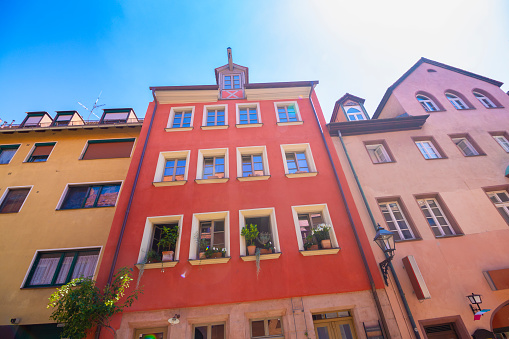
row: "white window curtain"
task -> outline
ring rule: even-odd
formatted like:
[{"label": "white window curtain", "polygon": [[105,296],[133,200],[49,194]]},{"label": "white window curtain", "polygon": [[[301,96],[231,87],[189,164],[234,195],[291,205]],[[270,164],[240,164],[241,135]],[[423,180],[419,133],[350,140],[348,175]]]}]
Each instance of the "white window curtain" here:
[{"label": "white window curtain", "polygon": [[91,254],[89,255],[83,255],[78,257],[76,264],[73,271],[71,279],[80,278],[78,277],[92,278],[94,273],[95,268],[98,258],[98,254]]},{"label": "white window curtain", "polygon": [[66,256],[63,262],[59,273],[56,282],[56,284],[65,284],[67,276],[73,260],[73,256]]},{"label": "white window curtain", "polygon": [[39,262],[31,280],[30,285],[44,285],[51,284],[53,277],[59,261],[60,257],[49,257],[44,258],[40,258]]}]

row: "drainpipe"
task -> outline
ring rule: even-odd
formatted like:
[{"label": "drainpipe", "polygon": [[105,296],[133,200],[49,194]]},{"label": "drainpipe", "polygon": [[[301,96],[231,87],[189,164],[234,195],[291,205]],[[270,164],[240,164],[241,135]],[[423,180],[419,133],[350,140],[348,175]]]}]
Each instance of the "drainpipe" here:
[{"label": "drainpipe", "polygon": [[[138,181],[142,165],[146,150],[156,111],[158,104],[157,100],[155,96],[155,92],[156,91],[152,90],[152,94],[154,99],[154,107],[146,137],[143,147],[142,152],[138,166],[134,181],[133,186],[131,190],[129,199],[127,207],[125,212],[120,234],[117,243],[115,251],[113,260],[111,266],[107,284],[111,284],[114,274],[115,267],[117,262],[119,252],[121,245],[127,222]],[[101,331],[101,327],[98,327],[95,338],[98,339]]]},{"label": "drainpipe", "polygon": [[[373,226],[376,232],[377,228],[377,224],[368,203],[362,187],[359,180],[348,152],[340,131],[338,131],[338,135],[341,142],[342,147],[346,156],[351,170],[353,174],[364,203],[370,217]],[[420,339],[420,335],[417,329],[416,324],[410,309],[405,295],[395,270],[391,262],[388,263],[390,268],[401,299],[403,302],[405,310],[412,327],[416,339]],[[386,258],[390,256],[386,253],[384,253]]]},{"label": "drainpipe", "polygon": [[372,295],[376,305],[378,315],[379,315],[382,324],[382,328],[386,338],[391,338],[389,330],[376,289],[373,277],[370,270],[357,230],[347,201],[345,196],[344,191],[331,155],[330,150],[327,144],[324,133],[319,120],[312,98],[312,94],[316,83],[313,83],[310,91],[309,98],[318,127],[324,144],[334,173],[337,185],[341,194],[341,197],[345,206],[350,225],[355,237],[356,243],[361,255],[362,260],[370,283]]}]

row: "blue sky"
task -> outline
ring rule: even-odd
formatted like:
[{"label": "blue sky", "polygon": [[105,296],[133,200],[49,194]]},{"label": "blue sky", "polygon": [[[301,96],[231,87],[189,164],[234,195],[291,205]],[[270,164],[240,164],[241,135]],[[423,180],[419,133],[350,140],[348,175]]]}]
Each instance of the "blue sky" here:
[{"label": "blue sky", "polygon": [[[320,80],[317,91],[326,119],[330,118],[334,102],[346,92],[365,98],[368,113],[372,114],[387,88],[422,56],[504,82],[509,82],[509,2],[501,0],[474,1],[470,0],[430,0],[423,2],[405,0],[371,1],[294,0],[222,1],[131,0],[115,1],[7,1],[0,4],[0,120],[22,122],[26,111],[48,111],[52,116],[56,110],[78,110],[86,119],[89,115],[77,102],[91,106],[102,90],[100,102],[107,108],[133,107],[139,117],[143,117],[151,97],[148,86],[214,84],[214,68],[226,64],[226,47],[232,47],[234,62],[249,67],[251,82]],[[508,92],[509,85],[501,87]]]}]

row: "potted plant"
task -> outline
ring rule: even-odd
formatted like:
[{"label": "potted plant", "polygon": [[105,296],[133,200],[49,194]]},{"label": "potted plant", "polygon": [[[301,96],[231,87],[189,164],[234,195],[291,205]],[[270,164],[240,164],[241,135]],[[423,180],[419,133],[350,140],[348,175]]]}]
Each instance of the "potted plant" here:
[{"label": "potted plant", "polygon": [[257,225],[250,224],[249,226],[247,225],[242,228],[241,235],[245,237],[246,243],[250,244],[247,247],[249,256],[250,255],[255,255],[256,247],[254,243],[255,239],[258,237],[259,233],[257,226]]},{"label": "potted plant", "polygon": [[330,231],[331,227],[324,223],[322,224],[317,225],[317,227],[313,229],[313,234],[316,239],[320,242],[322,249],[331,248]]},{"label": "potted plant", "polygon": [[304,247],[305,250],[318,250],[318,246],[315,242],[315,240],[312,234],[311,234],[307,236],[305,240]]},{"label": "potted plant", "polygon": [[160,262],[161,260],[161,258],[158,253],[154,250],[149,250],[147,254],[147,262],[150,263]]},{"label": "potted plant", "polygon": [[207,239],[201,239],[198,241],[199,249],[199,259],[203,259],[206,258],[206,250],[208,247],[208,243]]},{"label": "potted plant", "polygon": [[273,246],[272,245],[271,241],[271,237],[270,233],[266,232],[260,232],[258,238],[259,243],[264,247],[262,248],[260,248],[260,254],[268,254],[272,253]]},{"label": "potted plant", "polygon": [[173,261],[174,251],[172,251],[172,245],[174,249],[178,238],[179,230],[179,226],[169,227],[164,226],[161,231],[161,238],[157,245],[161,249],[169,249],[166,251],[162,251],[162,261]]},{"label": "potted plant", "polygon": [[208,258],[219,258],[223,257],[226,251],[225,249],[220,249],[213,247],[207,246],[205,250],[205,257]]}]

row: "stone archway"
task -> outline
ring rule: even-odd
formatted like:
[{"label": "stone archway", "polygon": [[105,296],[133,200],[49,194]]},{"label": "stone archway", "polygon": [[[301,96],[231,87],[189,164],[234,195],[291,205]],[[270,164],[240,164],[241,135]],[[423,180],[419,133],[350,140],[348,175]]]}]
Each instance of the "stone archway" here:
[{"label": "stone archway", "polygon": [[497,338],[502,339],[509,339],[509,300],[508,300],[495,309],[492,315],[491,319],[491,323],[492,331],[496,334]]}]

